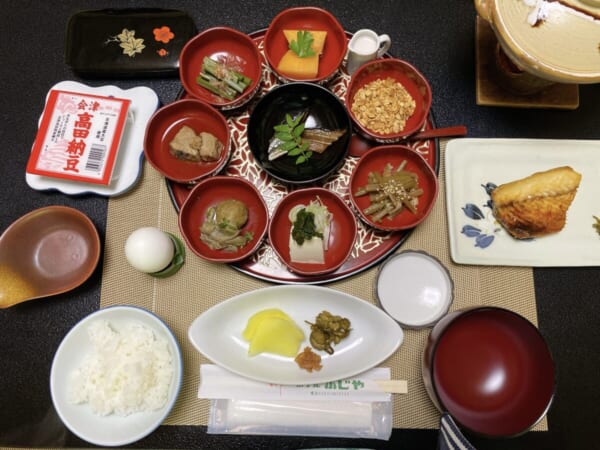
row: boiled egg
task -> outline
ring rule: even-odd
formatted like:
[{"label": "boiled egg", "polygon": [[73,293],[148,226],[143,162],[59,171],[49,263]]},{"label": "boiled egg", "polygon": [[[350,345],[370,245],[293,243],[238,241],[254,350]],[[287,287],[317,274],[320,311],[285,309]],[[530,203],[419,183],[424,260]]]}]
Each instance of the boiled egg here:
[{"label": "boiled egg", "polygon": [[175,247],[173,241],[169,235],[158,228],[152,227],[143,227],[132,232],[127,239],[125,245],[125,252],[127,260],[132,267],[142,272],[149,273],[159,272],[167,267],[173,259],[175,254]]}]

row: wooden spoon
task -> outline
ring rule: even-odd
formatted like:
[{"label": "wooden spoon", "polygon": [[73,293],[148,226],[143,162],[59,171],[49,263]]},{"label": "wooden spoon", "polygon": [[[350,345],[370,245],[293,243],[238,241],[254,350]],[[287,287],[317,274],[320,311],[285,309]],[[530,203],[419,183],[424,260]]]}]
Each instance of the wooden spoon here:
[{"label": "wooden spoon", "polygon": [[33,299],[55,295],[68,291],[82,284],[92,273],[97,265],[100,255],[100,241],[98,233],[92,221],[84,214],[76,209],[64,206],[49,206],[31,211],[11,224],[0,237],[0,308],[6,308]]}]

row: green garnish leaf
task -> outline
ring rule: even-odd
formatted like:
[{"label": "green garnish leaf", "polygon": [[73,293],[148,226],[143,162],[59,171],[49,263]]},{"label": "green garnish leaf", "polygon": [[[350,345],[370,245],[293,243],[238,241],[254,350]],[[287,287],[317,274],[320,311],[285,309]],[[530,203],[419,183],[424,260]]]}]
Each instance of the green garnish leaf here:
[{"label": "green garnish leaf", "polygon": [[302,123],[300,124],[294,128],[293,133],[293,135],[297,138],[301,137],[302,133],[303,133],[305,128],[305,125],[306,124]]},{"label": "green garnish leaf", "polygon": [[314,41],[314,36],[308,31],[304,30],[299,30],[297,33],[297,39],[290,42],[289,47],[298,57],[302,58],[316,55],[312,49],[312,45]]},{"label": "green garnish leaf", "polygon": [[281,124],[283,125],[276,125],[274,126],[274,130],[277,132],[286,132],[289,130],[289,126],[287,125]]},{"label": "green garnish leaf", "polygon": [[312,156],[312,152],[303,152],[296,160],[296,165],[301,164],[305,162]]},{"label": "green garnish leaf", "polygon": [[304,117],[304,114],[299,114],[294,118],[292,122],[294,126],[295,126],[299,125]]},{"label": "green garnish leaf", "polygon": [[299,156],[296,160],[296,164],[301,164],[307,161],[312,156],[312,152],[308,152],[309,143],[302,141],[302,135],[305,129],[305,124],[303,120],[306,114],[299,114],[294,118],[288,112],[285,116],[285,123],[276,125],[274,127],[274,138],[278,139],[282,142],[277,148],[291,156]]},{"label": "green garnish leaf", "polygon": [[288,130],[286,131],[276,132],[275,134],[275,138],[279,139],[286,142],[289,141],[295,141],[295,136]]},{"label": "green garnish leaf", "polygon": [[285,142],[279,146],[279,150],[280,149],[283,151],[289,152],[291,150],[297,147],[297,146],[295,141],[288,141],[290,142]]}]

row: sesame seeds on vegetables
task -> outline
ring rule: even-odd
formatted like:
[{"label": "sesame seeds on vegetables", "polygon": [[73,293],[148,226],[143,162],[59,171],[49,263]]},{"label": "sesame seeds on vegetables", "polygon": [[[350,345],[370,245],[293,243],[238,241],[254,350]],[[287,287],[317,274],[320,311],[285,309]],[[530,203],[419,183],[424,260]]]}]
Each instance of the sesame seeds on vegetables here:
[{"label": "sesame seeds on vegetables", "polygon": [[423,190],[419,185],[418,175],[412,171],[405,170],[406,159],[395,169],[389,162],[381,172],[372,171],[368,175],[367,184],[358,188],[354,195],[357,196],[368,196],[370,201],[369,206],[363,209],[363,213],[370,217],[373,222],[380,222],[385,218],[391,219],[406,208],[414,214],[417,210],[419,196],[423,195]]}]

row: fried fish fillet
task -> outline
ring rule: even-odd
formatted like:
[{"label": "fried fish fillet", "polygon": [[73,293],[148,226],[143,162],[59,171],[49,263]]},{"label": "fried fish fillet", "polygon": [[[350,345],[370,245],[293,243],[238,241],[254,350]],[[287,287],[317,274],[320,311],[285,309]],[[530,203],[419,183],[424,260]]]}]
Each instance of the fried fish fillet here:
[{"label": "fried fish fillet", "polygon": [[565,226],[567,213],[581,181],[581,175],[568,166],[564,166],[536,173],[522,179],[513,181],[499,186],[493,190],[491,194],[494,215],[498,221],[513,238],[521,239],[542,236],[560,231]]}]

